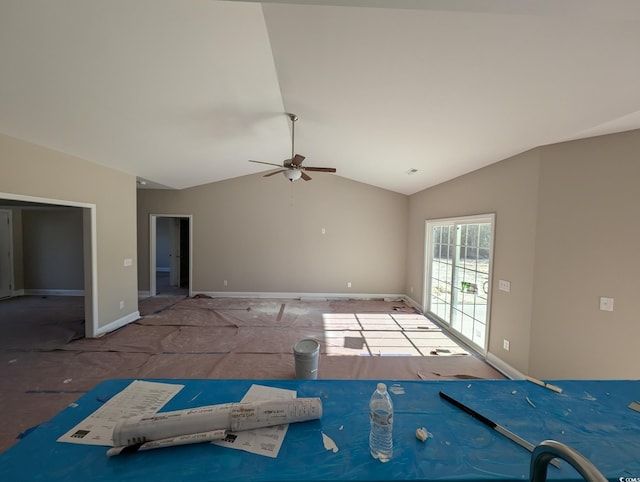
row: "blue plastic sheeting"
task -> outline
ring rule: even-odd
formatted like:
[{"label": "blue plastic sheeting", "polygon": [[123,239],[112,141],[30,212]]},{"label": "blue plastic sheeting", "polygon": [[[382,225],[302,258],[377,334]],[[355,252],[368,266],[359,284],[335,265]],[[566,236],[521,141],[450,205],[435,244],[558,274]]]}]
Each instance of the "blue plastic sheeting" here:
[{"label": "blue plastic sheeting", "polygon": [[[557,440],[578,450],[611,480],[640,478],[640,413],[627,408],[629,404],[640,399],[640,381],[552,381],[565,390],[560,394],[526,381],[499,380],[429,381],[383,380],[390,389],[395,406],[394,458],[385,464],[373,459],[368,452],[368,401],[379,380],[153,380],[187,385],[161,411],[166,411],[213,404],[239,401],[253,383],[295,390],[299,397],[321,397],[324,411],[322,420],[291,424],[279,456],[275,459],[220,447],[208,443],[155,450],[108,458],[105,447],[60,443],[55,440],[100,407],[101,403],[125,388],[132,380],[110,380],[102,383],[77,401],[77,406],[67,408],[51,420],[43,424],[0,457],[0,480],[133,481],[295,480],[300,481],[344,480],[529,480],[530,453],[439,397],[439,390],[446,393],[534,444],[546,439]],[[573,468],[564,462],[560,469],[549,467],[548,480],[583,480]],[[434,436],[423,443],[415,438],[415,430],[423,426]],[[322,432],[332,439],[339,449],[336,453],[324,448]]]}]

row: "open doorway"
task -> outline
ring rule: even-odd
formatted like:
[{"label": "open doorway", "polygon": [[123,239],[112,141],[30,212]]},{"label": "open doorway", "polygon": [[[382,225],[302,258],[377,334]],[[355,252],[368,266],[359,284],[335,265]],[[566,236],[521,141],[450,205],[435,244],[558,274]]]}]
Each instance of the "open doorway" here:
[{"label": "open doorway", "polygon": [[[79,300],[79,315],[83,320],[83,329],[85,337],[96,337],[98,324],[96,272],[97,268],[96,249],[96,208],[94,204],[44,198],[7,193],[0,193],[0,205],[4,211],[12,213],[3,220],[10,223],[9,231],[11,248],[10,269],[2,272],[8,275],[9,296],[4,299],[13,300],[29,295],[43,297],[61,297]],[[20,319],[25,319],[24,304],[20,303],[18,315]],[[48,320],[52,320],[53,312],[48,312]]]},{"label": "open doorway", "polygon": [[192,251],[192,215],[150,215],[150,295],[176,295],[191,296]]}]

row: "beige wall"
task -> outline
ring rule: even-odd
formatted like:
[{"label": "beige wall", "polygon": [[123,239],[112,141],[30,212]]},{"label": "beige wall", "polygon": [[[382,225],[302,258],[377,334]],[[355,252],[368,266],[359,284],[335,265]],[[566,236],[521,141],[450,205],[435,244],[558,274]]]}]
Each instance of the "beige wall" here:
[{"label": "beige wall", "polygon": [[[329,174],[317,173],[310,182],[298,181],[290,183],[281,176],[263,178],[260,173],[179,191],[155,190],[138,190],[138,249],[140,290],[149,290],[149,214],[193,214],[193,290],[197,292],[338,293],[371,294],[402,294],[405,290],[405,279],[408,197]],[[352,289],[347,289],[347,282],[352,282]],[[226,278],[228,286],[222,284]]]},{"label": "beige wall", "polygon": [[[500,354],[500,358],[522,372],[528,371],[529,345],[533,283],[534,246],[539,159],[538,151],[530,151],[519,156],[500,162],[411,196],[409,208],[409,240],[407,274],[408,295],[422,305],[424,285],[425,220],[488,213],[496,213],[492,288],[491,323],[489,336],[488,351]],[[507,293],[497,290],[498,279],[511,281],[511,292]],[[505,337],[511,342],[511,349],[508,353],[502,349],[502,341]]]},{"label": "beige wall", "polygon": [[[640,299],[637,290],[640,285],[640,130],[545,147],[541,149],[541,162],[536,246],[535,283],[530,364],[531,372],[540,377],[575,378],[640,378],[640,365],[637,360],[638,344],[640,337]],[[599,310],[599,296],[615,298],[613,313]]]},{"label": "beige wall", "polygon": [[[81,159],[0,134],[0,193],[92,204],[96,204],[98,316],[99,328],[119,320],[137,311],[136,238],[136,183],[135,176],[109,169]],[[134,267],[123,267],[124,258],[133,258]],[[125,301],[125,309],[120,309],[120,301]]]},{"label": "beige wall", "polygon": [[[640,324],[637,320],[640,303],[633,290],[638,286],[640,225],[640,190],[637,184],[640,179],[640,130],[538,148],[413,195],[410,199],[407,277],[408,295],[421,302],[424,266],[424,223],[425,219],[496,212],[496,224],[491,327],[489,353],[518,371],[540,378],[640,378],[640,367],[635,360],[635,345],[640,336]],[[599,311],[599,296],[615,297],[614,312]],[[511,281],[511,293],[497,290],[498,279]],[[505,338],[510,341],[510,351],[505,351],[501,345]]]},{"label": "beige wall", "polygon": [[24,290],[59,290],[82,291],[84,287],[83,246],[83,217],[81,208],[49,208],[24,209],[22,215],[23,237],[23,257]]}]

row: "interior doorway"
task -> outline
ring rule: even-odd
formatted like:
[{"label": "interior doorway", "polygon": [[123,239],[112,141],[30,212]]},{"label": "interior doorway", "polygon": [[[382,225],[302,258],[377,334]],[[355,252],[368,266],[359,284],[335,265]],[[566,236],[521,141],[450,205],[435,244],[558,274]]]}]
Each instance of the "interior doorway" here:
[{"label": "interior doorway", "polygon": [[[81,208],[81,246],[80,260],[82,275],[82,289],[78,290],[78,294],[83,297],[84,325],[84,335],[90,338],[98,336],[97,265],[97,245],[96,204],[54,199],[0,192],[0,204],[10,211],[26,209],[61,210]],[[12,282],[10,297],[20,296],[25,294],[24,286],[17,286],[17,275],[15,269],[11,272]],[[50,295],[62,294],[68,295],[69,290],[46,289],[38,291],[37,294]],[[29,241],[28,235],[23,233],[22,242]],[[17,257],[11,261],[13,270],[13,264],[21,257]],[[14,256],[17,247],[13,246]],[[24,224],[21,220],[22,227],[24,232]],[[20,248],[26,249],[23,243]],[[21,279],[26,275],[23,271]],[[14,218],[12,224],[16,223]],[[21,262],[20,266],[25,267]],[[9,239],[12,244],[13,239]]]},{"label": "interior doorway", "polygon": [[151,214],[150,219],[150,296],[163,295],[182,295],[191,296],[192,250],[192,215],[155,215]]}]

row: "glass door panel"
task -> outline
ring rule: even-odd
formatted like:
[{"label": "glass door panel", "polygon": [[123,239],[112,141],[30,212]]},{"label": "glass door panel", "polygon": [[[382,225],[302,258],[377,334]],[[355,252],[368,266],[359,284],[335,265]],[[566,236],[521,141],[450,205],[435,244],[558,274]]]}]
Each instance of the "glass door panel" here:
[{"label": "glass door panel", "polygon": [[427,311],[435,316],[468,341],[486,350],[488,317],[493,217],[468,219],[463,219],[428,223],[428,241],[431,245],[427,251],[431,256],[429,262],[429,293]]}]

